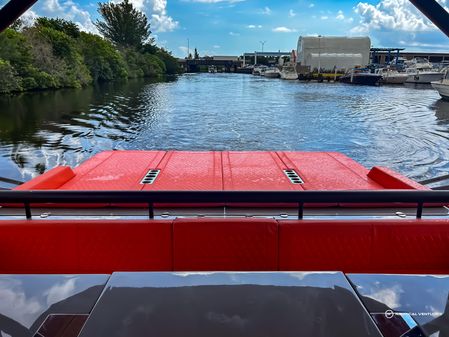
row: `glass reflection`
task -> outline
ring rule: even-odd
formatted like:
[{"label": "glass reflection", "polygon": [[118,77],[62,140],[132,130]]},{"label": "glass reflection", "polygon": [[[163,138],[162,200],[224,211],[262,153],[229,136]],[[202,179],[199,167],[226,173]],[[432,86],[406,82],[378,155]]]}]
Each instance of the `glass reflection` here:
[{"label": "glass reflection", "polygon": [[[364,303],[377,322],[389,327],[388,337],[399,337],[408,330],[416,332],[420,330],[427,336],[449,336],[449,276],[389,275],[349,274],[349,278],[361,295]],[[414,336],[411,331],[410,336]],[[393,333],[395,329],[399,330]]]},{"label": "glass reflection", "polygon": [[339,273],[114,273],[106,286],[105,290],[80,335],[84,337],[121,336],[121,337],[150,335],[156,337],[198,336],[233,337],[254,336],[277,337],[304,336],[327,337],[341,336],[350,337],[372,336],[381,337],[343,274]]},{"label": "glass reflection", "polygon": [[0,337],[6,334],[12,337],[33,336],[46,317],[52,313],[89,313],[99,296],[109,276],[104,275],[0,275]]}]

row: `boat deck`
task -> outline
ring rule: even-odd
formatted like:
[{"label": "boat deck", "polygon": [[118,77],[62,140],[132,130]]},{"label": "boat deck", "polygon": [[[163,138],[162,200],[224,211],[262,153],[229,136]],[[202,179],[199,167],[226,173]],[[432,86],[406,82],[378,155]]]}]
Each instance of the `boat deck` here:
[{"label": "boat deck", "polygon": [[387,168],[375,167],[369,170],[343,154],[331,152],[208,152],[157,151],[110,151],[99,153],[72,170],[70,167],[57,167],[15,189],[20,190],[104,190],[155,191],[265,191],[342,190],[427,189],[427,188]]}]

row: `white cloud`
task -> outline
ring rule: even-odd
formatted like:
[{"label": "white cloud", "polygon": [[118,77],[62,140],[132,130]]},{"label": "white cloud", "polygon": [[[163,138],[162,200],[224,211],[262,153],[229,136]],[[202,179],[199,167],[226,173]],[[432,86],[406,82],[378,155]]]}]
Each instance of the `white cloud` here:
[{"label": "white cloud", "polygon": [[337,20],[344,20],[345,18],[344,14],[342,10],[339,10],[336,17]]},{"label": "white cloud", "polygon": [[44,8],[49,11],[52,12],[59,11],[63,10],[62,6],[60,5],[58,0],[46,0],[44,3]]},{"label": "white cloud", "polygon": [[190,2],[205,3],[221,3],[225,2],[230,3],[236,3],[245,1],[247,0],[186,0]]},{"label": "white cloud", "polygon": [[222,47],[219,45],[213,45],[214,50],[215,49],[218,49]]},{"label": "white cloud", "polygon": [[184,46],[180,46],[178,47],[181,52],[185,55],[187,55],[189,51],[188,48],[189,47]]},{"label": "white cloud", "polygon": [[151,11],[151,17],[150,21],[153,28],[155,32],[167,32],[175,30],[179,26],[179,22],[175,20],[167,14],[167,0],[132,0],[135,1],[148,1],[149,6],[145,6],[146,9],[145,12]]},{"label": "white cloud", "polygon": [[47,297],[46,298],[47,305],[50,306],[55,303],[59,302],[71,296],[75,293],[75,286],[76,278],[71,278],[61,283],[58,283],[54,285],[49,289],[42,294]]},{"label": "white cloud", "polygon": [[252,25],[245,26],[250,29],[254,29],[258,28],[258,29],[262,28],[262,25],[256,25],[250,24]]},{"label": "white cloud", "polygon": [[[360,15],[361,21],[360,19],[359,25],[353,28],[353,32],[362,33],[367,33],[373,30],[381,30],[385,29],[390,30],[399,30],[409,32],[416,32],[431,31],[437,28],[407,0],[381,0],[377,5],[373,5],[366,2],[359,2],[355,8],[355,12]],[[446,4],[446,0],[439,0],[438,2],[444,6]]]},{"label": "white cloud", "polygon": [[292,9],[290,9],[289,12],[289,17],[295,17],[297,15],[295,11]]},{"label": "white cloud", "polygon": [[328,20],[329,17],[327,16],[321,16],[320,19],[323,20]]},{"label": "white cloud", "polygon": [[25,288],[22,283],[16,279],[6,277],[0,280],[0,312],[7,317],[13,317],[19,323],[25,326],[30,326],[35,321],[37,316],[42,312],[43,312],[44,306],[38,299],[25,292]]},{"label": "white cloud", "polygon": [[315,7],[315,4],[314,3],[310,3],[308,7],[311,8]]},{"label": "white cloud", "polygon": [[273,32],[284,33],[288,33],[295,32],[298,30],[290,28],[281,26],[282,27],[277,27],[272,30]]},{"label": "white cloud", "polygon": [[414,47],[418,48],[419,49],[430,49],[428,48],[435,49],[439,49],[443,51],[449,49],[449,43],[443,44],[445,43],[440,44],[436,43],[425,43],[413,41],[408,41],[400,40],[399,43],[401,46]]},{"label": "white cloud", "polygon": [[272,14],[272,10],[267,6],[265,7],[264,8],[259,10],[258,13],[264,15],[270,15]]},{"label": "white cloud", "polygon": [[376,300],[388,306],[389,308],[394,309],[400,307],[400,297],[403,292],[402,288],[398,285],[396,285],[390,288],[380,289],[379,289],[371,293],[366,295],[366,296]]},{"label": "white cloud", "polygon": [[89,12],[78,7],[73,1],[69,0],[62,2],[58,0],[44,0],[42,9],[43,9],[45,15],[52,17],[59,17],[68,20],[72,21],[78,25],[81,30],[89,32],[97,33],[97,29],[93,23]]},{"label": "white cloud", "polygon": [[229,35],[232,36],[240,36],[240,33],[232,32],[233,31],[229,32]]}]

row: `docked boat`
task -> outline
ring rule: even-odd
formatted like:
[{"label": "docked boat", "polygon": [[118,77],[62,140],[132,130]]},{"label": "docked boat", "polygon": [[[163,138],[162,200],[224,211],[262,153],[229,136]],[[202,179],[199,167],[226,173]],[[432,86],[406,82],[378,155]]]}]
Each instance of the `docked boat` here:
[{"label": "docked boat", "polygon": [[213,66],[209,66],[208,69],[208,73],[217,73],[218,71],[216,66],[212,65]]},{"label": "docked boat", "polygon": [[382,68],[376,70],[376,74],[378,74],[382,76],[381,83],[388,84],[404,84],[408,78],[408,74],[404,72],[400,72],[394,69],[388,68]]},{"label": "docked boat", "polygon": [[374,86],[379,85],[382,78],[382,75],[374,73],[371,73],[369,69],[357,68],[352,69],[344,75],[339,78],[340,82],[350,84],[363,85],[367,85]]},{"label": "docked boat", "polygon": [[296,68],[296,51],[294,50],[293,49],[290,55],[280,57],[279,60],[280,75],[281,79],[288,80],[297,80],[298,78],[298,74]]},{"label": "docked boat", "polygon": [[258,66],[254,66],[252,73],[253,75],[258,76],[263,76],[264,74],[264,73],[268,67],[264,65],[256,65]]},{"label": "docked boat", "polygon": [[423,58],[417,58],[408,62],[406,72],[408,76],[406,83],[425,84],[429,84],[434,81],[440,81],[444,76],[444,72],[440,70],[434,69],[433,64],[428,61],[427,59]]},{"label": "docked boat", "polygon": [[267,69],[266,69],[264,73],[264,76],[268,78],[279,78],[280,76],[280,72],[278,68],[276,67],[271,67]]},{"label": "docked boat", "polygon": [[432,87],[437,90],[442,98],[446,100],[449,100],[449,69],[445,71],[445,74],[443,80],[431,82]]},{"label": "docked boat", "polygon": [[296,65],[291,63],[287,63],[283,65],[281,70],[280,73],[280,78],[286,80],[296,80],[298,79],[298,75],[296,69]]}]

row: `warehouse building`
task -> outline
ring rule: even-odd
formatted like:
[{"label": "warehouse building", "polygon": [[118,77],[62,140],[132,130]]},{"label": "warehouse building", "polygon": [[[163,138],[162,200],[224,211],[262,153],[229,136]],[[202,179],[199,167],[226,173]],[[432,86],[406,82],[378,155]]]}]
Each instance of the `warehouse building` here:
[{"label": "warehouse building", "polygon": [[321,37],[323,36],[308,37],[300,36],[298,40],[297,55],[298,73],[305,74],[312,72],[333,72],[336,70],[343,70],[359,66],[365,66],[369,64],[370,60],[370,55],[371,41],[369,37]]}]

